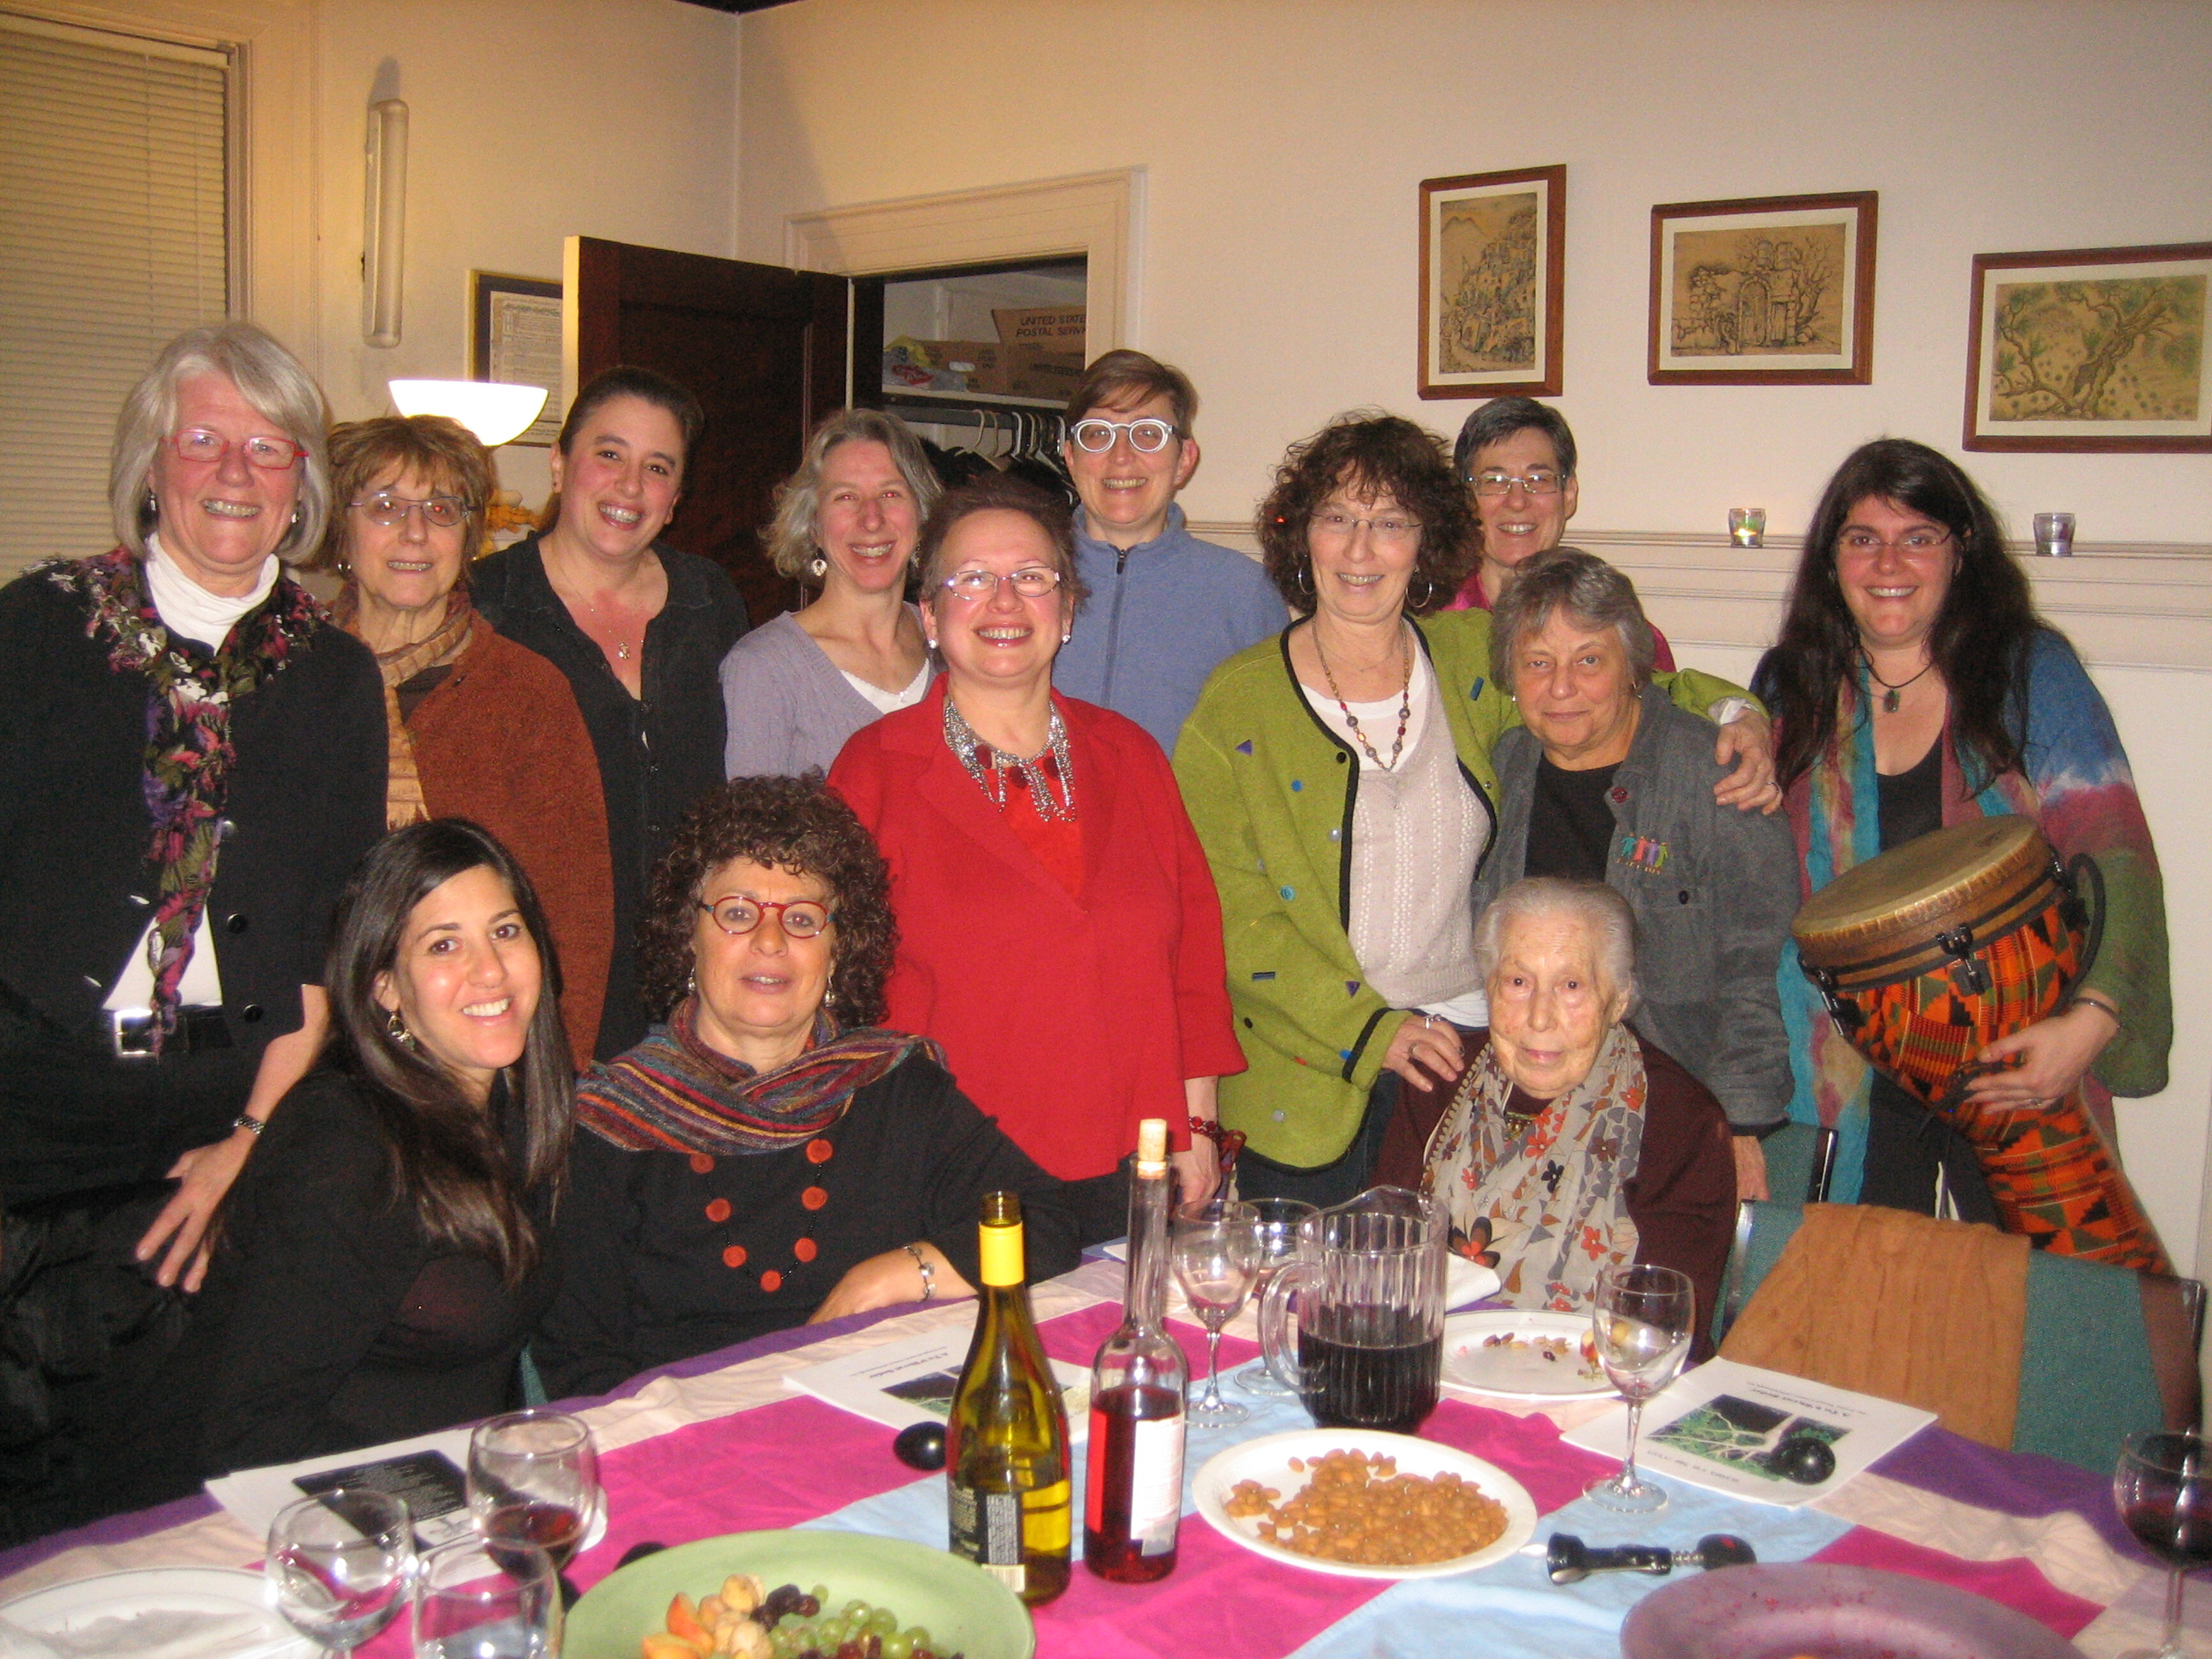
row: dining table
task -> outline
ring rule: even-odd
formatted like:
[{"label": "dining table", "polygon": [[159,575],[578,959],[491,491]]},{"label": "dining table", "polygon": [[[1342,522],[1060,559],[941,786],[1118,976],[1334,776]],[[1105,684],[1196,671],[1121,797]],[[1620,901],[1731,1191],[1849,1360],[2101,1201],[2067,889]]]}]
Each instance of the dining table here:
[{"label": "dining table", "polygon": [[[1930,1425],[1837,1489],[1799,1508],[1759,1504],[1670,1480],[1671,1504],[1656,1517],[1608,1515],[1581,1494],[1613,1464],[1561,1438],[1609,1402],[1529,1403],[1447,1395],[1419,1433],[1496,1465],[1527,1489],[1540,1516],[1535,1541],[1567,1531],[1594,1545],[1633,1541],[1686,1547],[1709,1532],[1740,1534],[1765,1562],[1817,1561],[1881,1569],[1964,1589],[2026,1613],[2097,1659],[2158,1643],[2164,1575],[2116,1517],[2108,1476],[2044,1457],[1991,1449]],[[775,1333],[641,1376],[606,1396],[560,1403],[590,1423],[599,1448],[608,1516],[605,1537],[571,1562],[569,1578],[586,1592],[639,1544],[673,1545],[737,1531],[805,1527],[892,1536],[943,1548],[947,1536],[944,1475],[918,1474],[892,1455],[893,1430],[787,1386],[788,1372],[894,1341],[974,1322],[972,1301],[908,1305]],[[1297,1399],[1254,1395],[1224,1383],[1252,1413],[1235,1427],[1189,1429],[1179,1553],[1173,1572],[1148,1585],[1115,1584],[1076,1567],[1066,1594],[1033,1611],[1039,1659],[1342,1659],[1479,1652],[1489,1659],[1612,1659],[1629,1609],[1671,1580],[1622,1573],[1554,1586],[1542,1560],[1525,1553],[1458,1576],[1389,1580],[1328,1574],[1266,1559],[1218,1532],[1194,1510],[1188,1482],[1210,1457],[1250,1437],[1313,1426]],[[0,1602],[49,1586],[132,1568],[255,1565],[263,1542],[203,1494],[0,1553]],[[1085,1365],[1121,1316],[1122,1264],[1102,1256],[1030,1290],[1042,1344],[1053,1358]],[[2188,1606],[2191,1650],[2212,1654],[2212,1600],[2193,1582]],[[1249,1309],[1223,1337],[1224,1374],[1257,1354]],[[363,1659],[404,1659],[405,1621],[358,1650]],[[1206,1339],[1197,1324],[1170,1318],[1198,1379],[1204,1376]],[[1075,1514],[1083,1513],[1081,1456],[1074,1457]]]}]

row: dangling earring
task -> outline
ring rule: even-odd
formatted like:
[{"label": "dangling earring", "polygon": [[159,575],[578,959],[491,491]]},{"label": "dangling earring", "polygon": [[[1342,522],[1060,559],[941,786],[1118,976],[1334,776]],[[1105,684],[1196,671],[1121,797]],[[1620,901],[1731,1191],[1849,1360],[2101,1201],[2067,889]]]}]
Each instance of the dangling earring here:
[{"label": "dangling earring", "polygon": [[696,969],[687,975],[686,993],[688,997],[696,998],[697,994]]},{"label": "dangling earring", "polygon": [[1415,611],[1423,610],[1431,604],[1434,598],[1435,586],[1432,579],[1425,571],[1422,574],[1425,586],[1424,597],[1419,601],[1411,603],[1410,608]]},{"label": "dangling earring", "polygon": [[810,563],[807,568],[811,574],[818,580],[825,575],[829,565],[825,557],[817,555]]},{"label": "dangling earring", "polygon": [[159,499],[157,495],[150,487],[147,492],[142,510],[144,515],[150,519],[158,520],[159,513]]},{"label": "dangling earring", "polygon": [[419,1042],[408,1028],[399,1008],[395,1006],[388,1011],[386,1024],[388,1036],[396,1042],[411,1050],[419,1051]]},{"label": "dangling earring", "polygon": [[1302,562],[1297,567],[1295,585],[1297,592],[1304,598],[1311,599],[1314,593],[1310,562]]}]

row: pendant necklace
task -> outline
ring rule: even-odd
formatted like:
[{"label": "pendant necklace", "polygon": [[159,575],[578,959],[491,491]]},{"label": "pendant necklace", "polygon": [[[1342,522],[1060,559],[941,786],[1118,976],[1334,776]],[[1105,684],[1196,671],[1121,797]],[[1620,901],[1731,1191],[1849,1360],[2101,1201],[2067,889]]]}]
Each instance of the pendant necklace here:
[{"label": "pendant necklace", "polygon": [[1411,644],[1401,635],[1400,642],[1406,678],[1401,690],[1397,728],[1389,762],[1384,762],[1367,737],[1340,691],[1322,649],[1320,634],[1316,628],[1312,635],[1315,650],[1331,696],[1336,701],[1347,727],[1370,762],[1384,771],[1394,771],[1402,751],[1410,719],[1410,685],[1413,669]]},{"label": "pendant necklace", "polygon": [[[574,590],[577,597],[592,618],[595,624],[600,623],[600,615],[597,606],[587,593],[579,586]],[[626,662],[632,657],[632,648],[625,637],[617,633],[615,641],[617,658]],[[548,574],[549,583],[552,580],[549,568]]]},{"label": "pendant necklace", "polygon": [[1893,684],[1883,678],[1874,665],[1870,655],[1863,650],[1862,656],[1870,677],[1885,690],[1881,704],[1886,713],[1893,714],[1899,712],[1901,703],[1901,692],[1926,675],[1934,665],[1932,659],[1919,671],[1905,681]]},{"label": "pendant necklace", "polygon": [[[975,735],[949,695],[945,700],[944,732],[947,744],[977,784],[1001,811],[1005,807],[1007,775],[1012,772],[1024,775],[1014,780],[1018,786],[1026,781],[1038,818],[1046,823],[1075,819],[1073,763],[1065,725],[1056,707],[1051,711],[1046,745],[1027,758],[1001,752]],[[1060,799],[1054,801],[1043,762],[1048,753],[1060,785]]]}]

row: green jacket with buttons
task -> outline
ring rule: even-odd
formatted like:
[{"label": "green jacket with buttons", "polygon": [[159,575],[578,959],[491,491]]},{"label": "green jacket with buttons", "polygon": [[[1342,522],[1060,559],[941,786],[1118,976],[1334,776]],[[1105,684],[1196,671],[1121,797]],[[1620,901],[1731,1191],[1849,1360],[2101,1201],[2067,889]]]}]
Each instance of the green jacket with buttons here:
[{"label": "green jacket with buttons", "polygon": [[[1359,771],[1354,753],[1316,716],[1290,668],[1287,630],[1225,659],[1212,673],[1178,741],[1173,762],[1187,808],[1206,851],[1222,904],[1231,998],[1249,1070],[1219,1080],[1222,1122],[1247,1134],[1251,1150],[1277,1163],[1304,1170],[1334,1163],[1353,1139],[1390,1041],[1406,1015],[1369,987],[1349,941],[1351,842]],[[1490,615],[1471,609],[1415,619],[1413,625],[1436,673],[1462,775],[1498,817],[1492,749],[1500,733],[1519,721],[1516,705],[1490,680]],[[1686,670],[1671,678],[1673,700],[1697,713],[1738,690],[1713,678]]]}]

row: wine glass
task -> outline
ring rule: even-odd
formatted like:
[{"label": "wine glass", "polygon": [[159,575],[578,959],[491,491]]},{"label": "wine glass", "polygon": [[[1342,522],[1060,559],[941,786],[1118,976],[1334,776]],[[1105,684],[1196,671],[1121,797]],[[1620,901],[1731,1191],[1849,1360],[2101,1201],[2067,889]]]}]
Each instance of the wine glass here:
[{"label": "wine glass", "polygon": [[1593,1304],[1594,1345],[1607,1376],[1627,1401],[1626,1454],[1622,1470],[1587,1487],[1587,1495],[1601,1507],[1628,1514],[1651,1514],[1664,1509],[1670,1499],[1664,1487],[1638,1477],[1635,1459],[1643,1402],[1674,1380],[1687,1355],[1694,1324],[1694,1290],[1686,1274],[1674,1269],[1641,1263],[1609,1266],[1600,1276]]},{"label": "wine glass", "polygon": [[428,1552],[422,1559],[413,1614],[414,1650],[418,1659],[553,1659],[560,1651],[564,1608],[554,1565],[544,1551],[520,1543],[497,1548],[483,1540],[465,1536]]},{"label": "wine glass", "polygon": [[343,1655],[381,1632],[399,1613],[416,1561],[410,1514],[403,1498],[368,1488],[341,1487],[288,1504],[274,1519],[268,1537],[264,1576],[273,1606],[293,1627],[331,1654]]},{"label": "wine glass", "polygon": [[2127,1436],[2113,1481],[2114,1500],[2120,1516],[2140,1543],[2168,1567],[2163,1639],[2157,1650],[2134,1650],[2121,1659],[2178,1659],[2184,1652],[2180,1636],[2185,1578],[2190,1570],[2212,1564],[2212,1455],[2196,1431],[2141,1431]]},{"label": "wine glass", "polygon": [[1202,1426],[1227,1426],[1245,1421],[1250,1414],[1246,1406],[1223,1399],[1218,1386],[1218,1352],[1221,1329],[1246,1304],[1257,1278],[1261,1257],[1255,1212],[1248,1203],[1215,1204],[1176,1219],[1171,1231],[1170,1260],[1191,1308],[1208,1333],[1208,1378],[1203,1395],[1188,1407],[1188,1420]]},{"label": "wine glass", "polygon": [[556,1576],[563,1571],[594,1521],[603,1501],[595,1445],[589,1427],[580,1418],[541,1407],[488,1419],[471,1432],[466,1485],[471,1513],[486,1548],[504,1565],[512,1552],[536,1549],[546,1554]]},{"label": "wine glass", "polygon": [[[1244,1201],[1255,1215],[1255,1229],[1260,1249],[1261,1266],[1252,1295],[1261,1296],[1282,1265],[1297,1253],[1298,1224],[1306,1218],[1317,1213],[1316,1206],[1288,1198],[1267,1197]],[[1292,1392],[1274,1376],[1263,1358],[1235,1374],[1234,1381],[1244,1390],[1258,1395],[1281,1397]]]}]

